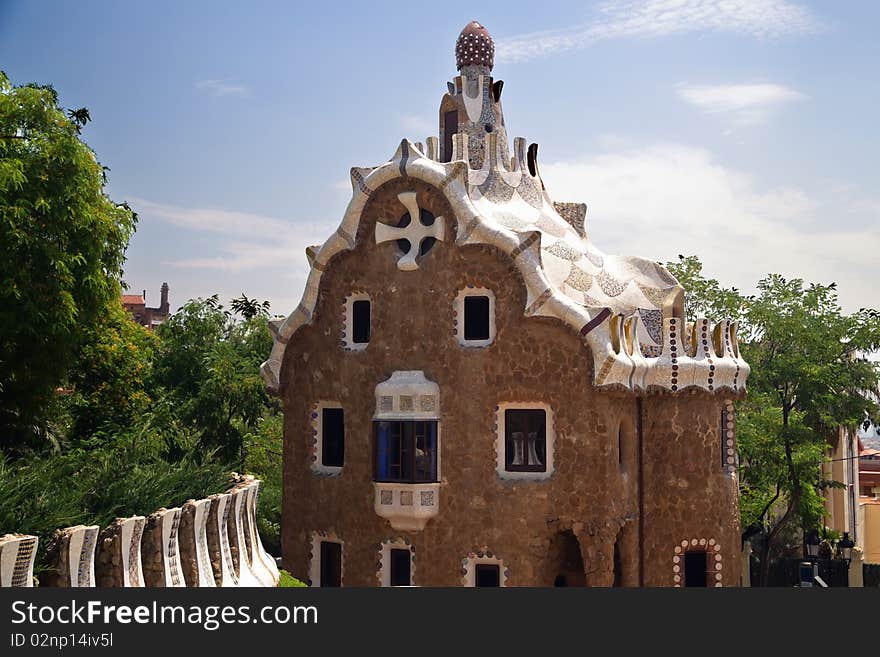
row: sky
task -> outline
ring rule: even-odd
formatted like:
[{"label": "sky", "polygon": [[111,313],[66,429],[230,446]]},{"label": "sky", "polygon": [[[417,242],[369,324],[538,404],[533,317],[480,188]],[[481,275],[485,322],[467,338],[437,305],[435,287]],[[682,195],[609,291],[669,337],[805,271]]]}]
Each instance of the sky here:
[{"label": "sky", "polygon": [[88,107],[92,118],[82,136],[110,170],[107,191],[112,200],[129,202],[141,218],[128,250],[125,279],[132,293],[146,289],[148,305],[158,305],[160,283],[169,282],[173,310],[190,298],[219,294],[224,302],[241,294],[271,301],[273,313],[286,315],[298,305],[308,271],[304,247],[322,243],[338,226],[350,196],[349,168],[387,162],[404,136],[418,142],[437,132],[437,111],[448,80],[455,76],[454,43],[463,25],[476,18],[496,38],[495,78],[505,80],[503,101],[508,134],[540,143],[539,161],[545,184],[554,200],[586,202],[588,236],[604,252],[642,256],[664,262],[683,254],[700,256],[707,274],[747,292],[768,272],[837,285],[844,310],[880,306],[880,181],[878,119],[880,115],[880,3],[783,0],[632,0],[549,2],[338,3],[250,2],[61,2],[0,0],[0,66],[15,84],[52,83],[66,108]]}]

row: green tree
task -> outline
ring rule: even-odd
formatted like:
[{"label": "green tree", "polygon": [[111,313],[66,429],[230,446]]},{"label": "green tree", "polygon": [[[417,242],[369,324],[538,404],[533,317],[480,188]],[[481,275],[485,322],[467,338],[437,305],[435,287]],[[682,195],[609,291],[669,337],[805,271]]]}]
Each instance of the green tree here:
[{"label": "green tree", "polygon": [[13,86],[5,74],[0,73],[0,383],[0,445],[14,451],[45,442],[47,416],[56,388],[62,384],[86,329],[95,325],[110,304],[118,303],[125,250],[136,223],[136,215],[124,204],[115,204],[104,194],[105,172],[90,148],[79,137],[81,129],[90,118],[87,109],[74,110],[66,116],[52,87],[35,85]]},{"label": "green tree", "polygon": [[156,331],[161,339],[156,360],[154,382],[175,405],[177,417],[199,434],[202,448],[217,450],[221,457],[241,468],[246,456],[246,435],[255,430],[271,402],[259,373],[259,367],[271,350],[271,339],[265,314],[259,313],[247,319],[238,320],[220,304],[216,296],[206,299],[190,300]]},{"label": "green tree", "polygon": [[137,424],[141,416],[149,410],[152,399],[147,387],[151,377],[153,354],[159,341],[152,332],[133,321],[119,302],[109,306],[97,325],[84,330],[83,340],[68,378],[71,390],[69,407],[72,425],[67,437],[77,444],[95,438],[96,434],[115,434]]},{"label": "green tree", "polygon": [[737,402],[738,449],[740,460],[740,505],[743,525],[747,533],[761,533],[761,580],[765,585],[771,559],[782,550],[787,532],[819,526],[824,512],[822,492],[838,483],[821,480],[821,464],[827,459],[828,441],[841,425],[854,426],[861,418],[864,410],[875,406],[866,391],[876,390],[880,377],[877,366],[864,356],[880,347],[880,328],[876,311],[864,309],[848,316],[840,310],[835,285],[806,284],[800,279],[788,280],[774,273],[758,282],[756,295],[744,296],[703,276],[701,263],[696,258],[683,258],[667,266],[691,294],[690,308],[729,314],[740,323],[740,351],[751,366],[748,397]]}]

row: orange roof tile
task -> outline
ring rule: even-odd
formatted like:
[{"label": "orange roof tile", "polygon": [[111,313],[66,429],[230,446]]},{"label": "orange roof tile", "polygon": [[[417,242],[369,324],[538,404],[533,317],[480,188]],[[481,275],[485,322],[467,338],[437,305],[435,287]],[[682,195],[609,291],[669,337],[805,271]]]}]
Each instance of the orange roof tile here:
[{"label": "orange roof tile", "polygon": [[122,303],[125,305],[141,305],[145,304],[145,298],[141,295],[122,295]]}]

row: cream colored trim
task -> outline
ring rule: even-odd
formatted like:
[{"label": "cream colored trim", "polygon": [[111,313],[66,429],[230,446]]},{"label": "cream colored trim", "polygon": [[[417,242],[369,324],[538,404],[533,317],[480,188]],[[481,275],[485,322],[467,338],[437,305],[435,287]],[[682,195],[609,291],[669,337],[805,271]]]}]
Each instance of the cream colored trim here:
[{"label": "cream colored trim", "polygon": [[[673,573],[673,585],[678,588],[683,587],[684,582],[683,577],[684,562],[683,557],[684,553],[691,551],[705,552],[707,561],[707,587],[721,588],[723,584],[721,547],[714,538],[694,538],[682,540],[674,549],[672,575]],[[711,576],[714,572],[714,582]]]},{"label": "cream colored trim", "polygon": [[410,586],[414,586],[416,565],[415,562],[415,551],[414,547],[410,541],[400,537],[393,539],[387,539],[382,542],[379,552],[379,569],[376,574],[378,582],[381,587],[390,587],[391,568],[390,567],[390,557],[392,549],[401,549],[410,551]]},{"label": "cream colored trim", "polygon": [[[496,301],[494,293],[489,289],[478,287],[468,287],[460,290],[457,295],[454,304],[455,309],[453,332],[461,346],[475,348],[487,347],[493,343],[496,335],[496,312],[495,307]],[[489,298],[489,338],[484,340],[469,340],[465,338],[465,297],[483,297]]]},{"label": "cream colored trim", "polygon": [[[552,476],[554,471],[555,425],[553,412],[551,406],[544,402],[500,402],[496,407],[495,431],[496,471],[500,478],[507,480],[545,480]],[[544,410],[546,414],[546,425],[545,429],[546,441],[546,470],[542,472],[522,472],[506,470],[505,459],[505,411],[513,409],[529,409]]]},{"label": "cream colored trim", "polygon": [[344,466],[327,466],[322,463],[323,413],[324,408],[336,408],[344,410],[341,403],[334,401],[319,401],[312,408],[310,420],[312,431],[310,450],[311,454],[310,458],[311,460],[310,466],[313,473],[317,475],[333,476],[337,476],[341,474]]},{"label": "cream colored trim", "polygon": [[462,561],[462,569],[464,572],[462,579],[462,585],[465,587],[475,587],[475,581],[476,565],[481,564],[486,564],[497,565],[499,568],[499,587],[505,587],[509,575],[509,571],[504,564],[504,560],[497,556],[491,551],[484,547],[475,552],[470,552]]},{"label": "cream colored trim", "polygon": [[341,568],[340,585],[344,587],[345,573],[345,543],[332,531],[312,531],[310,541],[309,566],[309,586],[314,587],[320,587],[321,559],[321,552],[320,547],[322,542],[331,542],[341,544]]}]

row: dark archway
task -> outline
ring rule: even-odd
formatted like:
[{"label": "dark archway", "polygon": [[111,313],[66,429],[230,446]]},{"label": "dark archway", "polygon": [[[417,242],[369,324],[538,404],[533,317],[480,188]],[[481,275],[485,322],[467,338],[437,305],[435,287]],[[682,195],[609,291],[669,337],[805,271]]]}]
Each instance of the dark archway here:
[{"label": "dark archway", "polygon": [[578,539],[570,529],[556,534],[551,544],[549,558],[553,567],[553,586],[574,586],[579,587],[586,586],[585,568]]}]

